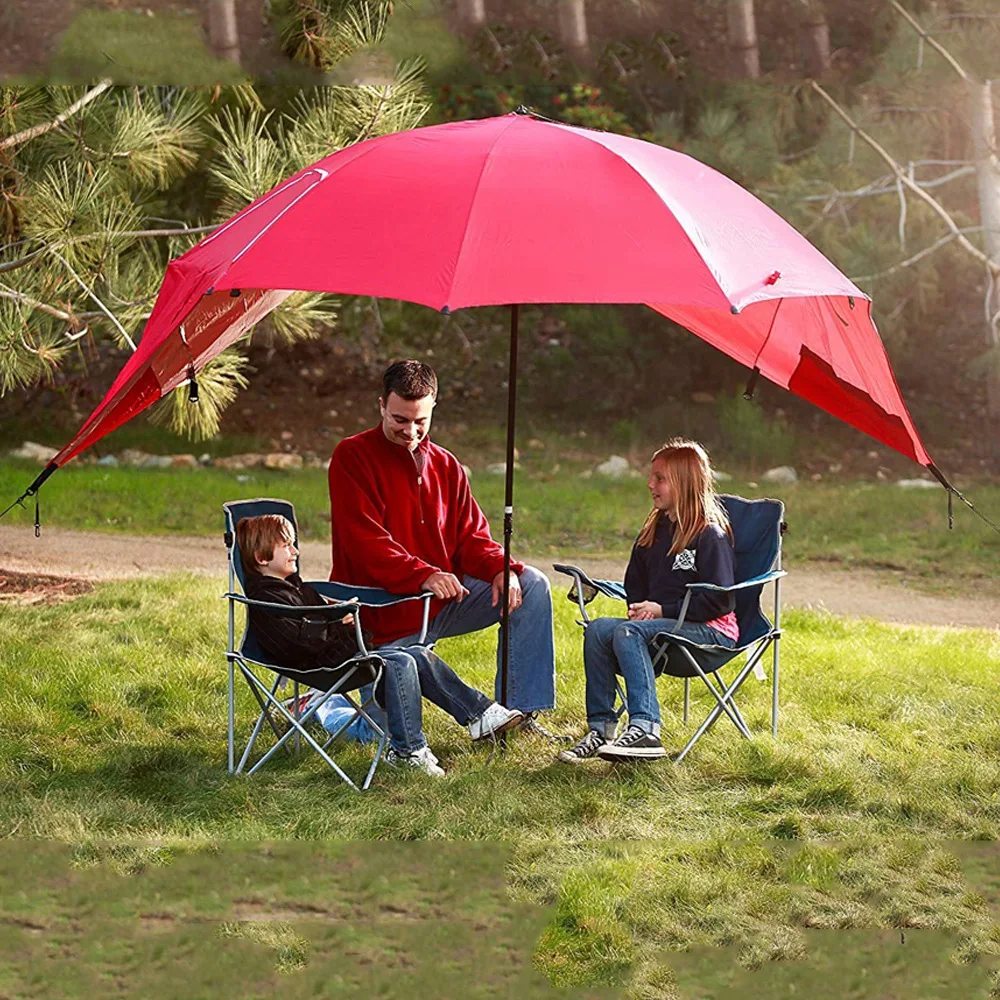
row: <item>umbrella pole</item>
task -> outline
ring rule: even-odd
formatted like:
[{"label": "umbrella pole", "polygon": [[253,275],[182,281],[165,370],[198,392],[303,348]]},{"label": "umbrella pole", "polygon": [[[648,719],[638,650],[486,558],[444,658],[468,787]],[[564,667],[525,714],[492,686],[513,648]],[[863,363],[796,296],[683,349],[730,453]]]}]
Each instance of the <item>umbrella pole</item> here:
[{"label": "umbrella pole", "polygon": [[508,403],[506,439],[504,530],[504,568],[501,611],[501,704],[507,707],[509,652],[509,610],[508,606],[513,506],[514,441],[518,337],[518,304],[511,305],[508,389]]}]

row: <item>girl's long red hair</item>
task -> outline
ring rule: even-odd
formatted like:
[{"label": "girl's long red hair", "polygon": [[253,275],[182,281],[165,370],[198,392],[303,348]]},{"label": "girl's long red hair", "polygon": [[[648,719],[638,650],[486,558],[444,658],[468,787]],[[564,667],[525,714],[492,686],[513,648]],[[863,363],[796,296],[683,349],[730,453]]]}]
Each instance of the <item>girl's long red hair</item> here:
[{"label": "girl's long red hair", "polygon": [[[669,554],[674,555],[689,547],[709,525],[716,525],[732,537],[732,533],[726,512],[716,493],[708,454],[699,443],[682,438],[673,438],[660,447],[652,457],[651,462],[663,462],[674,505],[673,513],[676,519],[673,543]],[[660,519],[667,513],[654,507],[645,520],[637,540],[638,546],[652,547]]]}]

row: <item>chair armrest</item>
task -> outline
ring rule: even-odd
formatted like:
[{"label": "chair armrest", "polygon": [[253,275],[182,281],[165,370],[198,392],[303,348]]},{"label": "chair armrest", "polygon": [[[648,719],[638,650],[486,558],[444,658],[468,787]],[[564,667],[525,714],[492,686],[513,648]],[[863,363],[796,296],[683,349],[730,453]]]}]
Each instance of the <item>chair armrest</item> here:
[{"label": "chair armrest", "polygon": [[339,621],[349,614],[356,614],[358,610],[358,601],[346,601],[316,606],[301,606],[251,600],[243,595],[232,592],[228,592],[222,595],[223,599],[230,599],[247,606],[261,608],[279,617],[293,618],[310,617],[333,621]]},{"label": "chair armrest", "polygon": [[[586,573],[577,567],[564,564],[553,564],[553,569],[573,577],[575,584],[578,580],[585,588],[591,588],[596,592],[613,599],[627,601],[623,583],[619,581],[614,581],[590,578]],[[584,603],[589,603],[597,594],[597,593],[584,595]],[[570,600],[576,600],[571,589]]]},{"label": "chair armrest", "polygon": [[[434,595],[429,591],[406,595],[393,594],[380,588],[348,584],[334,581],[315,581],[310,584],[322,595],[341,601],[350,601],[357,607],[382,608],[416,600],[423,601],[423,615],[421,628],[417,641],[418,646],[425,643],[429,625],[431,600]],[[359,614],[355,619],[358,632],[360,648],[365,648],[361,635]]]},{"label": "chair armrest", "polygon": [[583,582],[591,586],[596,586],[586,573],[580,568],[574,565],[568,564],[553,564],[553,569],[559,572],[570,576]]},{"label": "chair armrest", "polygon": [[350,601],[360,606],[373,608],[386,607],[413,600],[429,600],[434,596],[430,591],[414,594],[401,595],[391,593],[379,588],[347,584],[333,581],[309,581],[309,585],[322,595],[341,602]]},{"label": "chair armrest", "polygon": [[697,582],[686,584],[688,590],[702,589],[720,592],[729,592],[755,586],[761,586],[788,574],[783,570],[774,570],[727,587],[709,583]]},{"label": "chair armrest", "polygon": [[585,607],[600,593],[610,598],[624,601],[627,600],[623,584],[617,581],[593,580],[581,568],[568,564],[553,564],[553,569],[572,577],[573,582],[567,595],[568,599],[577,603],[583,620],[578,623],[585,627],[591,621]]}]

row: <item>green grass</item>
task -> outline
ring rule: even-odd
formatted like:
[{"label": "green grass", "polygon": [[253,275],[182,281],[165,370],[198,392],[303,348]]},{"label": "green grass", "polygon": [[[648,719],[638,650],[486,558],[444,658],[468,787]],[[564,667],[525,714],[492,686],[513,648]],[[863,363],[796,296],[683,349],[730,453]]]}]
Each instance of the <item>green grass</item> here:
[{"label": "green grass", "polygon": [[[956,530],[947,531],[945,492],[904,490],[890,484],[863,482],[804,482],[772,489],[736,481],[725,484],[726,490],[745,496],[779,496],[786,504],[789,531],[784,542],[788,565],[809,563],[893,572],[925,589],[997,594],[996,566],[1000,563],[1000,537],[960,504],[956,506]],[[263,471],[106,469],[72,464],[55,475],[41,492],[42,524],[85,529],[148,533],[217,534],[223,501],[254,496],[279,496],[294,501],[303,539],[329,538],[329,501],[326,474],[320,469],[292,473]],[[643,478],[615,482],[580,477],[583,462],[557,462],[556,457],[526,456],[515,483],[515,550],[538,557],[607,554],[625,560],[635,534],[649,508]],[[502,525],[503,477],[479,469],[473,470],[472,487],[495,529]],[[29,463],[0,458],[0,477],[5,505],[22,492],[39,470]],[[969,490],[985,512],[1000,512],[1000,486],[982,484]],[[28,524],[34,512],[14,510],[4,522]]]},{"label": "green grass", "polygon": [[210,847],[78,846],[0,842],[0,988],[7,997],[83,998],[105,995],[108,982],[122,995],[163,998],[236,994],[241,997],[404,996],[419,998],[556,998],[562,995],[531,964],[531,952],[548,914],[540,907],[510,902],[504,888],[505,849],[496,845],[315,843],[221,844]]},{"label": "green grass", "polygon": [[61,36],[48,68],[48,78],[57,81],[80,82],[110,74],[117,83],[232,84],[245,81],[247,75],[235,64],[215,58],[208,50],[197,18],[162,13],[149,18],[143,12],[82,10]]},{"label": "green grass", "polygon": [[[998,934],[988,901],[972,889],[951,841],[995,840],[1000,833],[1000,743],[994,710],[1000,693],[1000,641],[995,631],[897,627],[800,612],[786,615],[781,736],[767,736],[769,687],[750,679],[740,700],[757,737],[751,744],[721,723],[681,765],[568,767],[554,762],[551,747],[526,736],[513,741],[506,757],[490,762],[460,728],[432,707],[425,712],[429,741],[450,775],[439,783],[408,773],[381,770],[372,793],[361,797],[338,783],[313,759],[285,759],[250,780],[225,774],[222,579],[174,578],[103,585],[91,594],[54,607],[5,607],[0,626],[0,831],[5,836],[50,838],[82,848],[109,839],[147,845],[195,847],[231,840],[501,840],[511,845],[506,877],[513,900],[555,907],[536,949],[535,962],[558,986],[631,984],[633,997],[654,997],[677,949],[732,946],[741,966],[805,955],[808,928],[924,928],[953,936],[953,955],[967,963],[996,951]],[[553,724],[577,732],[582,718],[581,639],[568,602],[557,601],[558,702]],[[442,643],[439,649],[472,684],[490,688],[493,637],[483,634]],[[678,715],[680,684],[662,681],[665,743],[679,749],[687,732]],[[241,693],[237,716],[244,732],[253,718],[250,697]],[[362,769],[368,751],[350,747],[347,765]],[[694,714],[707,711],[708,701],[696,692]]]}]

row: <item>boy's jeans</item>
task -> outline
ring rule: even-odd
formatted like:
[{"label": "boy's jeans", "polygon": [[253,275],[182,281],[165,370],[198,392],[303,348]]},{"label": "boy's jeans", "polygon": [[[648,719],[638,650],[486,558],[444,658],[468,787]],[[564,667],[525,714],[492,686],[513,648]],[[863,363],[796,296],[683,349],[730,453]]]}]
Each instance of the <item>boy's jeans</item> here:
[{"label": "boy's jeans", "polygon": [[390,744],[400,755],[409,755],[428,745],[422,727],[422,696],[426,698],[464,725],[479,717],[490,706],[490,700],[480,692],[464,683],[447,664],[426,647],[412,646],[406,650],[383,647],[377,651],[385,659],[383,696]]},{"label": "boy's jeans", "polygon": [[733,647],[735,642],[703,623],[685,622],[678,628],[676,619],[633,620],[614,618],[600,618],[591,622],[584,632],[584,664],[586,679],[586,709],[589,727],[613,738],[618,721],[614,709],[616,686],[615,673],[620,673],[625,681],[629,723],[658,737],[660,730],[660,714],[652,662],[648,646],[650,640],[659,632],[672,632],[698,643]]},{"label": "boy's jeans", "polygon": [[[541,571],[527,565],[519,577],[523,595],[522,605],[510,615],[510,634],[507,707],[526,713],[554,708],[555,699],[555,661],[551,591],[548,579]],[[444,638],[462,635],[499,624],[501,616],[500,606],[492,607],[492,584],[466,575],[462,582],[469,592],[460,603],[455,601],[448,602],[429,624],[426,642],[430,644]],[[501,682],[500,671],[502,648],[498,631],[495,701],[501,702]],[[379,650],[410,645],[419,640],[419,633],[393,641]]]}]

